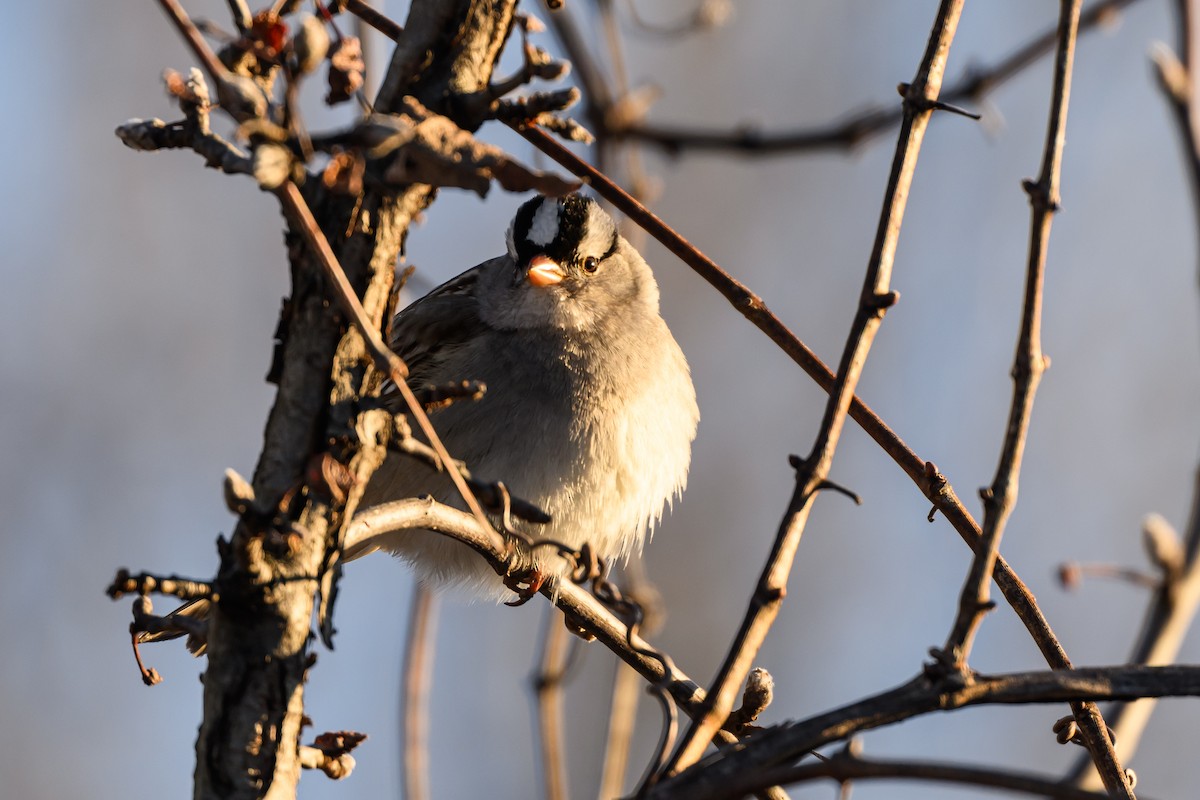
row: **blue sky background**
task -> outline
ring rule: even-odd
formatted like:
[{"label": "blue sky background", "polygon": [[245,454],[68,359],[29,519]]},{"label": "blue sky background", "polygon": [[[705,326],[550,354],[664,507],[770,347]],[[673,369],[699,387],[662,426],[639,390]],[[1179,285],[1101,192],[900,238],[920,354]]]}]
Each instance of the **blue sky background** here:
[{"label": "blue sky background", "polygon": [[[216,569],[214,538],[233,526],[219,495],[223,468],[252,472],[273,390],[264,381],[280,297],[288,291],[279,210],[249,180],[218,175],[190,153],[134,154],[111,134],[128,117],[176,117],[160,85],[164,67],[185,71],[193,62],[154,2],[16,3],[0,31],[1,152],[8,153],[0,195],[5,291],[0,294],[0,501],[5,571],[0,586],[0,768],[6,797],[187,796],[200,708],[199,663],[171,645],[147,653],[167,683],[145,690],[128,655],[128,606],[101,595],[117,566],[206,577]],[[1038,396],[1019,500],[1002,547],[1078,665],[1124,662],[1148,599],[1141,589],[1095,581],[1067,594],[1055,584],[1056,565],[1074,559],[1143,566],[1139,521],[1153,510],[1184,526],[1200,440],[1196,229],[1177,137],[1148,65],[1150,44],[1175,38],[1167,0],[1140,0],[1112,27],[1086,35],[1079,47],[1063,174],[1063,211],[1054,222],[1046,286],[1045,350],[1054,360]],[[1051,72],[1047,59],[987,98],[984,126],[946,115],[933,121],[916,175],[892,281],[903,299],[885,318],[859,392],[922,457],[935,461],[975,512],[975,489],[991,481],[1007,412],[1030,215],[1019,181],[1039,170]],[[808,452],[823,409],[823,394],[705,284],[654,243],[643,248],[663,287],[663,310],[692,364],[703,416],[688,493],[647,549],[645,562],[671,613],[658,641],[693,678],[708,682],[741,615],[791,490],[787,454]],[[908,680],[948,631],[970,555],[946,522],[926,523],[927,501],[858,428],[848,426],[832,476],[865,496],[862,508],[831,495],[819,499],[803,540],[784,609],[759,660],[778,682],[767,722],[807,716]],[[856,304],[894,143],[891,131],[852,152],[756,160],[714,155],[648,156],[647,168],[663,189],[653,208],[748,285],[824,359],[836,362]],[[937,3],[743,2],[727,28],[682,40],[627,38],[632,79],[664,89],[652,119],[725,128],[749,120],[768,130],[815,126],[878,103],[896,103],[895,84],[913,77]],[[517,611],[446,599],[442,605],[431,753],[434,797],[524,798],[536,795],[528,676],[546,607],[537,601]],[[411,582],[404,565],[375,556],[347,569],[334,652],[319,651],[307,699],[317,729],[367,731],[354,776],[340,785],[306,774],[303,798],[398,797],[398,669]],[[1049,728],[1065,706],[970,710],[919,719],[865,736],[867,754],[999,764],[1056,775],[1079,751],[1055,745]],[[448,189],[410,236],[409,258],[429,286],[497,253],[518,197],[496,190],[486,202]],[[984,0],[968,4],[949,62],[948,80],[995,60],[1055,22],[1058,5],[1047,0]],[[1193,794],[1197,769],[1180,745],[1199,723],[1194,700],[1163,702],[1132,765],[1147,798]],[[612,657],[588,644],[567,701],[574,796],[587,798],[596,783]],[[970,663],[983,672],[1040,669],[1044,663],[1014,614],[1004,606],[987,619]],[[861,783],[855,798],[984,797],[955,788]],[[657,710],[645,703],[631,773],[639,772],[658,733]],[[676,20],[691,4],[671,1],[643,11],[658,21]],[[484,135],[532,161],[526,145],[502,129]],[[194,14],[224,20],[223,2],[189,3]],[[794,790],[796,798],[832,796],[829,785]],[[336,125],[336,116],[312,111],[312,126]],[[1180,660],[1200,661],[1193,636]]]}]

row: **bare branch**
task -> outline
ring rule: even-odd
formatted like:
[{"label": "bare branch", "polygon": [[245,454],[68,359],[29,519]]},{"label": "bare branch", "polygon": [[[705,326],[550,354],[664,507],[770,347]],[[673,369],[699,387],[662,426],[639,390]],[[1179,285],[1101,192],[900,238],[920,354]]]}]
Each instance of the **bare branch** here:
[{"label": "bare branch", "polygon": [[[963,670],[972,641],[984,614],[993,606],[988,595],[988,578],[993,574],[1001,536],[1017,497],[1019,472],[1037,385],[1050,360],[1042,354],[1040,335],[1043,282],[1052,217],[1060,205],[1059,186],[1071,76],[1082,0],[1062,0],[1053,94],[1041,171],[1038,180],[1024,182],[1031,201],[1032,215],[1024,307],[1013,374],[1014,393],[1002,452],[993,485],[982,493],[985,515],[982,540],[976,549],[971,569],[962,591],[958,615],[942,651],[933,654],[954,670]],[[1072,707],[1085,742],[1101,774],[1106,788],[1115,796],[1133,798],[1133,791],[1107,734],[1107,727],[1094,703],[1073,703]]]},{"label": "bare branch", "polygon": [[[600,103],[601,111],[588,117],[596,132],[613,140],[629,140],[658,147],[672,155],[691,150],[717,150],[749,157],[787,156],[854,148],[900,124],[903,112],[889,107],[876,107],[857,113],[842,121],[807,129],[779,133],[763,132],[750,122],[740,125],[733,130],[702,130],[692,126],[654,125],[635,119],[613,117],[603,112],[608,106]],[[1017,75],[1054,49],[1057,39],[1056,29],[1051,29],[1038,35],[992,66],[970,71],[941,94],[946,103],[978,102],[993,90]],[[1124,7],[1132,4],[1136,0],[1103,0],[1095,3],[1081,16],[1079,30],[1083,32],[1098,27]],[[588,102],[597,103],[589,92]]]},{"label": "bare branch", "polygon": [[977,705],[1051,703],[1200,695],[1200,666],[1149,667],[1124,665],[987,676],[975,673],[969,683],[921,675],[897,687],[807,719],[765,729],[744,740],[744,747],[724,749],[687,771],[659,783],[650,791],[651,798],[687,798],[691,800],[729,796],[725,789],[745,776],[792,763],[819,747],[859,733],[927,713],[953,710]]},{"label": "bare branch", "polygon": [[[372,540],[400,530],[428,530],[450,536],[474,549],[501,575],[518,567],[523,558],[520,547],[516,547],[490,527],[483,528],[472,515],[426,498],[403,500],[371,507],[357,514],[346,529],[344,543],[347,551],[372,549]],[[638,634],[631,634],[627,626],[583,588],[568,580],[545,583],[539,591],[566,613],[571,623],[589,633],[651,683],[663,684],[686,713],[694,714],[704,693],[699,686],[666,659],[650,655],[656,651]]]},{"label": "bare branch", "polygon": [[904,211],[922,140],[940,90],[946,61],[963,5],[962,0],[942,0],[923,59],[904,99],[904,117],[860,302],[813,449],[796,474],[796,488],[746,615],[706,700],[704,716],[692,725],[665,771],[669,774],[684,770],[699,759],[712,736],[723,724],[781,605],[795,553],[815,497],[828,474],[852,398],[875,335],[887,307],[899,296],[890,290],[890,277]]},{"label": "bare branch", "polygon": [[[831,391],[834,380],[833,372],[775,316],[769,311],[763,301],[601,172],[534,127],[517,129],[524,137],[568,170],[582,178],[602,196],[649,233],[720,292],[745,317],[766,334],[825,391]],[[855,396],[850,405],[850,415],[905,472],[970,547],[975,548],[981,534],[978,523],[962,503],[950,482],[934,463],[921,458],[867,405]],[[1057,669],[1071,668],[1071,662],[1028,587],[1013,570],[1002,555],[998,554],[993,575],[994,580],[1031,635],[1049,665]],[[1102,720],[1096,720],[1095,730],[1101,730]]]},{"label": "bare branch", "polygon": [[1028,180],[1025,185],[1033,205],[1024,305],[1013,371],[1014,389],[1009,417],[996,475],[990,488],[981,492],[985,510],[983,534],[961,593],[958,613],[943,650],[946,668],[959,671],[964,670],[973,641],[985,613],[994,606],[989,597],[989,581],[1006,523],[1017,500],[1019,475],[1036,389],[1049,362],[1042,352],[1040,339],[1044,276],[1052,218],[1059,206],[1059,189],[1062,155],[1079,14],[1082,0],[1066,0],[1061,7],[1058,48],[1050,115],[1040,177],[1036,183]]}]

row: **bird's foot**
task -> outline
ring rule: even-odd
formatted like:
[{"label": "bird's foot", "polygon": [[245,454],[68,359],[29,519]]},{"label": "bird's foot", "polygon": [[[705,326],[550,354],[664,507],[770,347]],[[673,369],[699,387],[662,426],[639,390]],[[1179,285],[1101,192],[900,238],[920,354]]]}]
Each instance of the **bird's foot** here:
[{"label": "bird's foot", "polygon": [[524,605],[537,594],[550,576],[535,565],[528,570],[505,576],[503,580],[505,586],[512,591],[517,594],[517,598],[504,604],[512,607],[518,607]]}]

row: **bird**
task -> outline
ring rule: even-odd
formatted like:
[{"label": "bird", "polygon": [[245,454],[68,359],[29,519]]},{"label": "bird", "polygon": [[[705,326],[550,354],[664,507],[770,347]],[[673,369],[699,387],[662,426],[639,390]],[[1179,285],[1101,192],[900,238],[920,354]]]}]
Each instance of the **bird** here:
[{"label": "bird", "polygon": [[[482,381],[487,389],[478,401],[460,400],[429,414],[434,428],[452,458],[464,462],[476,480],[503,482],[512,495],[533,504],[551,516],[546,525],[512,520],[519,533],[535,541],[550,539],[577,550],[586,545],[607,564],[637,553],[654,526],[685,487],[700,413],[686,357],[659,313],[659,289],[647,262],[619,232],[615,221],[593,198],[577,193],[559,197],[537,196],[520,205],[506,233],[506,252],[458,275],[404,308],[393,319],[390,345],[409,367],[407,383],[413,389],[469,380]],[[463,587],[466,597],[499,601],[512,597],[514,590],[469,546],[432,531],[402,529],[348,543],[343,559],[350,562],[381,549],[410,562],[421,581],[435,588]],[[392,453],[369,480],[358,507],[363,510],[403,498],[427,496],[463,510],[465,505],[445,473]],[[545,553],[535,567],[538,582],[559,580],[570,564]],[[204,620],[210,612],[209,600],[193,600],[170,614]],[[179,631],[139,634],[138,643],[178,638]],[[188,649],[198,656],[206,650],[203,638],[189,636]],[[398,412],[404,409],[394,386],[385,398]]]},{"label": "bird", "polygon": [[[489,482],[502,481],[511,494],[549,513],[549,524],[514,521],[519,533],[534,540],[552,539],[576,550],[586,544],[608,564],[635,554],[685,487],[700,413],[687,360],[659,312],[660,293],[650,267],[595,198],[576,193],[558,197],[536,196],[520,206],[507,230],[505,252],[447,281],[399,312],[393,320],[391,346],[410,368],[407,383],[412,388],[470,380],[483,382],[487,391],[475,402],[460,400],[429,414],[433,426],[451,456],[465,463],[474,478]],[[381,549],[410,562],[421,581],[436,587],[460,586],[476,597],[499,600],[513,595],[487,563],[467,546],[439,533],[407,530],[385,534],[346,552],[347,561]],[[367,483],[360,509],[402,498],[426,496],[461,509],[466,507],[446,474],[392,453]],[[562,576],[567,564],[551,556],[537,567],[553,580]]]}]

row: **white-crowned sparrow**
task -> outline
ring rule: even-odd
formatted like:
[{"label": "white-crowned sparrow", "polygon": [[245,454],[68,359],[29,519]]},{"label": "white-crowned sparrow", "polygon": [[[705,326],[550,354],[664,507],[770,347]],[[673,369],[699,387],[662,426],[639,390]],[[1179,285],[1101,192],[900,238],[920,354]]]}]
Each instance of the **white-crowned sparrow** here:
[{"label": "white-crowned sparrow", "polygon": [[[410,367],[410,387],[477,379],[486,383],[487,393],[477,402],[462,400],[430,415],[450,455],[465,462],[476,479],[504,482],[514,496],[534,503],[553,517],[545,526],[514,521],[519,530],[535,539],[551,538],[576,549],[589,542],[595,554],[608,560],[637,551],[665,508],[684,488],[699,414],[687,362],[659,313],[659,291],[649,267],[596,202],[579,194],[558,198],[536,197],[520,207],[507,233],[507,252],[457,276],[401,311],[394,320],[392,345]],[[466,546],[434,532],[416,530],[373,536],[348,545],[347,561],[381,548],[410,560],[423,579],[436,585],[465,584],[482,597],[501,599],[511,594],[485,561]],[[424,465],[394,455],[383,464],[365,490],[361,508],[409,497],[427,495],[456,507],[465,507],[448,478]],[[172,613],[201,618],[209,613],[207,599],[187,603]],[[551,579],[567,565],[551,556],[538,565]],[[139,635],[139,642],[175,638],[177,633]],[[197,640],[188,644],[199,655],[204,644]]]},{"label": "white-crowned sparrow", "polygon": [[[533,538],[552,538],[577,549],[586,542],[602,558],[622,557],[640,549],[646,535],[685,484],[699,414],[687,362],[659,313],[659,289],[645,260],[618,232],[614,221],[593,199],[576,194],[560,198],[535,197],[520,207],[507,233],[507,253],[465,272],[402,310],[394,321],[392,346],[410,367],[410,387],[474,379],[486,383],[487,393],[478,402],[460,401],[430,416],[450,455],[465,462],[477,480],[503,481],[513,495],[534,503],[553,517],[546,526],[517,522],[518,528]],[[478,555],[454,540],[428,531],[404,531],[377,538],[346,555],[351,559],[382,548],[409,560],[424,579],[435,584],[467,584],[483,596],[499,598],[508,594],[498,577]],[[411,460],[393,456],[384,463],[366,489],[362,507],[425,494],[462,509],[464,505],[447,477]],[[562,567],[551,563],[546,569],[552,575]]]}]

